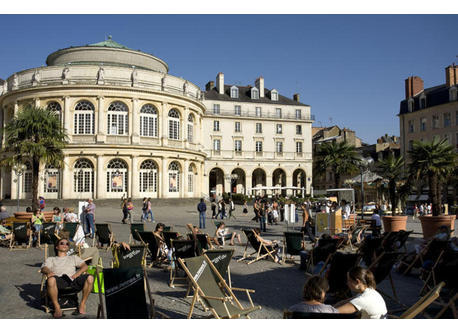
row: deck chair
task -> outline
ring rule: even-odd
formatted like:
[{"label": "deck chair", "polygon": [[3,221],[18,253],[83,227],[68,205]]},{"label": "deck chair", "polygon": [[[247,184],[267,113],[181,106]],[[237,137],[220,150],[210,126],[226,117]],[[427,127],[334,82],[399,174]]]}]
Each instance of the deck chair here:
[{"label": "deck chair", "polygon": [[348,314],[336,313],[329,313],[307,312],[295,312],[297,311],[292,312],[285,310],[283,313],[283,318],[286,319],[360,319],[361,317],[361,312],[358,311],[353,313]]},{"label": "deck chair", "polygon": [[179,236],[178,232],[168,231],[163,231],[162,235],[163,235],[164,240],[166,244],[169,249],[172,248],[171,240],[174,240],[179,238]]},{"label": "deck chair", "polygon": [[[271,258],[276,263],[276,257],[278,249],[278,246],[268,245],[262,242],[254,231],[253,229],[242,229],[248,241],[245,247],[243,257],[239,259],[238,258],[237,262],[244,261],[242,260],[253,258],[253,254],[257,256],[253,259],[247,262],[248,265],[259,260],[266,258]],[[247,255],[247,251],[249,244],[255,251],[252,253]]]},{"label": "deck chair", "polygon": [[56,239],[55,237],[55,233],[56,223],[50,222],[42,224],[42,228],[38,236],[38,246],[42,247],[45,244],[51,245],[55,244]]},{"label": "deck chair", "polygon": [[196,255],[202,255],[205,250],[213,249],[213,246],[209,240],[208,235],[206,234],[196,234],[189,233],[187,236],[189,240],[194,240],[195,242],[195,249]]},{"label": "deck chair", "polygon": [[141,241],[143,246],[145,246],[148,254],[150,258],[150,262],[149,267],[152,267],[154,264],[159,263],[158,261],[160,257],[160,250],[158,246],[156,238],[153,232],[149,231],[150,232],[146,231],[140,232],[137,229],[136,232],[138,237]]},{"label": "deck chair", "polygon": [[143,267],[145,266],[146,247],[142,245],[136,245],[138,246],[131,245],[130,250],[126,250],[121,246],[117,246],[113,247],[113,258],[112,267],[115,268]]},{"label": "deck chair", "polygon": [[68,232],[69,234],[69,239],[72,240],[76,233],[77,229],[80,225],[79,223],[75,223],[67,222],[63,224],[63,230]]},{"label": "deck chair", "polygon": [[232,287],[231,281],[230,266],[230,261],[233,257],[234,249],[211,249],[209,250],[205,250],[204,253],[211,261],[223,279],[228,282],[229,286]]},{"label": "deck chair", "polygon": [[[205,255],[186,259],[178,258],[179,263],[185,272],[192,285],[195,292],[188,315],[188,319],[191,319],[194,307],[197,301],[201,301],[205,305],[204,309],[208,309],[215,318],[239,318],[242,316],[249,318],[249,314],[262,308],[259,306],[255,306],[252,301],[250,294],[254,292],[254,290],[239,288],[230,288],[220,274],[208,256]],[[243,307],[233,292],[234,290],[246,292],[250,305],[247,309]]]},{"label": "deck chair", "polygon": [[318,275],[321,275],[334,254],[344,244],[345,240],[344,238],[320,238],[317,243],[316,247],[312,248],[312,249],[306,270],[306,274],[308,274],[312,271],[314,266],[320,262],[324,262],[324,263],[321,269],[318,273]]},{"label": "deck chair", "polygon": [[172,257],[172,268],[170,271],[169,287],[173,288],[178,285],[185,286],[188,284],[186,283],[182,283],[176,284],[175,281],[178,280],[186,280],[186,277],[179,277],[180,264],[179,266],[176,261],[180,258],[184,259],[194,257],[195,255],[194,241],[192,240],[171,239]]},{"label": "deck chair", "polygon": [[293,255],[294,256],[300,255],[300,252],[304,250],[304,234],[301,232],[284,232],[284,237],[283,242],[284,246],[283,259],[282,259],[284,264],[285,263],[287,259],[288,261],[287,255],[291,255],[290,256],[289,260],[293,262],[294,263]]},{"label": "deck chair", "polygon": [[[68,311],[72,311],[76,312],[78,308],[79,304],[78,299],[78,295],[79,291],[69,287],[64,289],[59,290],[58,297],[58,301],[60,305],[63,312]],[[49,298],[47,291],[46,283],[47,279],[46,275],[42,274],[42,278],[40,290],[41,305],[47,314],[53,311],[53,305]]]},{"label": "deck chair", "polygon": [[448,241],[439,240],[432,238],[426,245],[414,258],[410,263],[404,260],[400,263],[408,267],[403,271],[404,275],[411,271],[412,268],[416,267],[420,267],[424,266],[425,262],[429,260],[433,262],[433,264],[437,262],[437,260],[445,250],[448,245]]},{"label": "deck chair", "polygon": [[354,250],[354,246],[359,247],[364,239],[364,235],[369,226],[364,224],[356,223],[351,226],[348,230],[347,237],[347,244],[345,245],[350,245],[351,249]]},{"label": "deck chair", "polygon": [[326,276],[329,284],[329,289],[328,293],[334,295],[338,299],[345,299],[351,297],[351,292],[347,285],[347,272],[353,267],[358,266],[360,259],[359,254],[350,253],[346,253],[336,252],[331,258],[329,267],[326,272]]},{"label": "deck chair", "polygon": [[141,243],[141,241],[138,237],[137,233],[135,232],[137,231],[141,232],[144,231],[144,224],[142,223],[133,223],[131,224],[130,225],[130,231],[131,233],[129,239],[129,244],[133,244],[137,242],[140,243]]},{"label": "deck chair", "polygon": [[[18,246],[21,246],[21,247],[18,249],[27,249],[31,246],[32,242],[32,232],[29,227],[29,223],[25,222],[13,222],[12,227],[12,237],[10,240],[10,251],[14,249],[18,248]],[[26,244],[26,248],[22,247],[22,245],[22,244]]]},{"label": "deck chair", "polygon": [[[113,268],[103,269],[103,281],[105,289],[105,293],[99,292],[99,305],[98,318],[102,317],[105,319],[148,319],[153,318],[155,314],[154,307],[154,301],[151,296],[151,293],[147,277],[142,267],[139,266],[135,267]],[[149,299],[149,306],[146,300],[145,291]],[[99,274],[96,274],[98,281],[100,281]]]},{"label": "deck chair", "polygon": [[114,241],[114,235],[111,229],[111,228],[110,224],[95,224],[95,228],[96,230],[95,234],[96,236],[93,240],[93,245],[91,246],[95,246],[95,242],[97,241],[97,242],[98,247],[103,247],[105,243],[106,245],[106,251],[111,248],[112,245]]}]

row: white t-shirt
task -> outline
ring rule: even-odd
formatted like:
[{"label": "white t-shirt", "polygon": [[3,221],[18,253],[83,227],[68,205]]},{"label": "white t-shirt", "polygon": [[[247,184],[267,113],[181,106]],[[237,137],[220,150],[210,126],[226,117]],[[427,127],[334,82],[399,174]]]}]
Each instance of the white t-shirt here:
[{"label": "white t-shirt", "polygon": [[57,276],[61,276],[65,274],[69,276],[69,277],[76,273],[76,267],[80,267],[84,262],[82,259],[75,255],[70,256],[57,257],[48,257],[41,267],[47,267]]},{"label": "white t-shirt", "polygon": [[363,293],[351,300],[350,303],[355,306],[356,309],[362,313],[362,319],[380,319],[382,316],[387,314],[387,310],[385,302],[381,295],[375,290],[371,288],[366,288]]}]

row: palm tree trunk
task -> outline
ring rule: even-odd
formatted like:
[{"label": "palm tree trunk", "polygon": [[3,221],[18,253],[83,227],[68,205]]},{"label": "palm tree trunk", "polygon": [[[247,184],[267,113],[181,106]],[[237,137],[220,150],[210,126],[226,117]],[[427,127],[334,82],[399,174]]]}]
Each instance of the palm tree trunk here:
[{"label": "palm tree trunk", "polygon": [[340,178],[340,174],[338,174],[338,173],[334,171],[335,188],[339,188]]},{"label": "palm tree trunk", "polygon": [[389,183],[389,192],[390,200],[392,208],[391,207],[392,215],[392,216],[396,215],[395,213],[397,204],[396,195],[396,184],[394,180],[390,180]]},{"label": "palm tree trunk", "polygon": [[39,207],[38,198],[38,191],[39,171],[39,162],[40,161],[33,157],[32,162],[32,210],[34,211]]},{"label": "palm tree trunk", "polygon": [[429,184],[429,195],[432,201],[432,215],[435,216],[439,216],[440,214],[440,199],[438,191],[438,179],[437,175],[433,174],[429,174],[428,176]]}]

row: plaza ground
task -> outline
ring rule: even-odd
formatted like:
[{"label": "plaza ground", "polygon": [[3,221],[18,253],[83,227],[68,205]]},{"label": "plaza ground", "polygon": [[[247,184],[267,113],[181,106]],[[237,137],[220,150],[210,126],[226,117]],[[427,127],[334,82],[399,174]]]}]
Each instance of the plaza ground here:
[{"label": "plaza ground", "polygon": [[[260,305],[262,309],[253,313],[250,317],[263,319],[282,318],[283,310],[301,301],[301,293],[306,277],[304,271],[300,270],[298,265],[288,263],[281,265],[265,260],[248,265],[243,262],[238,263],[233,259],[230,264],[233,286],[252,289],[257,291],[251,296],[255,305]],[[41,281],[40,266],[44,259],[44,251],[35,247],[25,250],[9,251],[7,247],[0,247],[0,309],[0,318],[51,318],[51,314],[46,314],[41,307],[39,290]],[[185,298],[186,288],[178,286],[174,288],[168,286],[169,272],[155,267],[146,270],[157,309],[173,318],[185,318],[190,308],[191,298]],[[156,222],[162,222],[182,234],[187,234],[186,223],[198,224],[198,217],[196,209],[198,199],[165,199],[153,201],[153,211]],[[122,224],[120,204],[118,200],[96,201],[96,223],[110,223],[117,241],[129,241],[129,225]],[[394,282],[400,301],[409,306],[418,300],[422,283],[417,276],[403,276],[393,271]],[[247,215],[242,214],[241,206],[236,206],[235,220],[226,221],[227,226],[233,230],[242,234],[242,245],[235,244],[234,259],[242,257],[246,241],[241,228],[258,226],[250,220],[253,216],[251,207]],[[409,217],[407,229],[415,231],[408,242],[409,249],[422,240],[420,223]],[[66,318],[96,318],[98,295],[90,294],[87,306],[87,316],[74,316],[67,312]],[[278,225],[268,226],[267,232],[262,234],[264,238],[280,240],[287,227],[284,222]],[[77,207],[77,201],[57,201],[48,200],[46,210],[51,210],[53,206],[66,207]],[[208,217],[211,213],[208,204],[207,219],[205,232],[213,235],[216,229],[212,220]],[[110,267],[112,255],[110,251],[100,250],[104,267]],[[389,280],[384,280],[378,287],[388,295],[392,295]],[[140,222],[141,202],[135,201],[134,222]],[[210,313],[204,313],[198,305],[194,310],[193,318],[206,318]],[[16,201],[3,201],[10,213],[16,211]],[[245,306],[249,302],[243,294],[236,294]],[[396,308],[396,304],[385,298],[389,309]],[[146,223],[145,229],[153,229],[153,223]],[[30,203],[23,201],[19,210],[25,210],[25,205]]]}]

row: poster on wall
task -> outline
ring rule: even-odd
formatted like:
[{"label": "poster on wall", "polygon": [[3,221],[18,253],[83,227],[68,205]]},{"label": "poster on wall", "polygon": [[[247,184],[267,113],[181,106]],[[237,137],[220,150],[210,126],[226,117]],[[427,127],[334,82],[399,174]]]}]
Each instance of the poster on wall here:
[{"label": "poster on wall", "polygon": [[57,190],[57,175],[55,174],[50,174],[52,175],[48,175],[47,180],[47,186],[48,190]]},{"label": "poster on wall", "polygon": [[169,178],[169,192],[177,192],[177,175],[175,174],[171,174]]},{"label": "poster on wall", "polygon": [[116,173],[112,174],[112,189],[115,190],[122,190],[123,188],[123,175],[121,174]]}]

